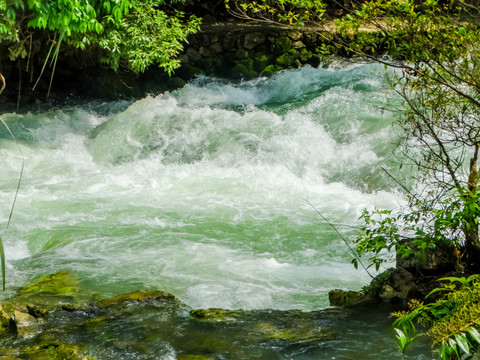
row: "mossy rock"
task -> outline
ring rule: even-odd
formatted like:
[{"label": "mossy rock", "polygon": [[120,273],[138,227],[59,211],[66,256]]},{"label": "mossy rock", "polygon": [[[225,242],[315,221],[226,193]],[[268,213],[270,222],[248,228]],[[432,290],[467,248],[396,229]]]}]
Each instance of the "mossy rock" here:
[{"label": "mossy rock", "polygon": [[5,310],[4,310],[2,305],[0,305],[0,336],[5,335],[14,335],[16,332],[16,328],[14,320],[9,316]]},{"label": "mossy rock", "polygon": [[253,68],[256,72],[260,73],[265,67],[269,65],[270,59],[270,58],[267,54],[261,53],[256,53],[253,58],[254,62],[253,64]]},{"label": "mossy rock", "polygon": [[316,68],[319,67],[322,63],[324,59],[325,58],[321,55],[317,54],[312,54],[312,56],[308,59],[307,63],[312,66]]},{"label": "mossy rock", "polygon": [[122,307],[129,304],[148,304],[156,306],[173,305],[177,307],[186,307],[186,305],[184,304],[173,295],[167,292],[161,291],[137,291],[116,296],[115,297],[101,300],[96,303],[97,307],[101,308],[118,307]]},{"label": "mossy rock", "polygon": [[205,75],[205,71],[200,68],[191,64],[182,64],[182,66],[175,71],[176,74],[183,79],[187,80],[187,81],[196,76],[201,75]]},{"label": "mossy rock", "polygon": [[273,65],[269,65],[264,68],[261,74],[264,76],[265,76],[269,77],[273,75],[277,72],[282,70],[284,69],[280,66],[275,64],[271,64]]},{"label": "mossy rock", "polygon": [[79,290],[78,285],[78,281],[75,276],[70,273],[66,271],[61,271],[54,274],[48,275],[42,277],[38,280],[32,283],[21,288],[19,291],[22,294],[49,294],[70,296],[74,296]]},{"label": "mossy rock", "polygon": [[182,354],[177,356],[177,360],[213,360],[213,358],[211,357],[206,356],[202,355],[183,354]]},{"label": "mossy rock", "polygon": [[347,291],[336,289],[329,292],[329,301],[331,306],[340,306],[349,307],[361,304],[373,300],[372,296],[362,291]]},{"label": "mossy rock", "polygon": [[280,66],[284,68],[287,68],[292,66],[297,58],[298,57],[293,54],[289,53],[285,53],[280,56],[276,58],[276,63]]},{"label": "mossy rock", "polygon": [[257,76],[259,74],[254,70],[253,65],[253,59],[248,59],[244,60],[241,60],[236,62],[232,70],[232,75],[233,77],[238,79],[245,78],[249,79]]},{"label": "mossy rock", "polygon": [[229,34],[231,35],[227,36],[225,36],[222,43],[224,50],[233,50],[238,47],[237,46],[239,40],[238,36]]},{"label": "mossy rock", "polygon": [[280,340],[290,342],[298,342],[315,340],[322,341],[334,340],[337,337],[333,331],[321,329],[317,327],[307,326],[303,326],[294,325],[290,327],[280,326],[267,322],[263,322],[257,324],[253,329],[259,336],[267,340]]},{"label": "mossy rock", "polygon": [[275,52],[278,54],[282,54],[287,52],[292,49],[293,45],[293,41],[288,37],[286,36],[282,36],[284,37],[280,37],[275,40]]},{"label": "mossy rock", "polygon": [[308,60],[312,58],[313,54],[312,52],[306,49],[303,49],[299,51],[299,58],[302,63],[306,63]]},{"label": "mossy rock", "polygon": [[238,60],[245,60],[249,58],[249,52],[247,50],[243,49],[238,49],[235,53],[235,58]]},{"label": "mossy rock", "polygon": [[229,310],[218,308],[210,308],[206,309],[198,309],[190,311],[190,318],[195,319],[216,322],[234,322],[241,319],[245,316],[245,312],[241,310]]},{"label": "mossy rock", "polygon": [[83,356],[80,348],[78,345],[64,344],[53,342],[48,343],[29,347],[24,350],[24,354],[31,360],[95,360],[88,357]]}]

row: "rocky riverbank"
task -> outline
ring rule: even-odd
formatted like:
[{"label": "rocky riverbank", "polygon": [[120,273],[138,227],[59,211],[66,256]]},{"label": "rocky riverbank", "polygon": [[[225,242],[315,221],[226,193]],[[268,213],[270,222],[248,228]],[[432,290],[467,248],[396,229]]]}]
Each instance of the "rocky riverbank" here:
[{"label": "rocky riverbank", "polygon": [[[324,347],[348,340],[348,335],[339,330],[339,325],[344,327],[351,323],[365,321],[362,317],[366,310],[357,311],[347,308],[333,308],[309,312],[293,310],[256,310],[192,309],[170,293],[154,290],[144,290],[102,299],[96,294],[90,294],[84,290],[74,275],[68,272],[60,272],[42,278],[19,289],[16,297],[2,301],[0,311],[0,360],[29,359],[36,360],[47,359],[80,360],[124,358],[153,359],[163,358],[192,359],[217,359],[224,358],[241,359],[262,358],[274,359],[318,352]],[[386,310],[377,308],[373,317],[385,316]]]}]

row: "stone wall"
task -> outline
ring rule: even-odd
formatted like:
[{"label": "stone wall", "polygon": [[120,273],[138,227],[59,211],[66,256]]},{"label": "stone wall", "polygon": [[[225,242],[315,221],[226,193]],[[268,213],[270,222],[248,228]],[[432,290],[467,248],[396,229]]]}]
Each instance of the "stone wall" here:
[{"label": "stone wall", "polygon": [[[280,70],[299,67],[309,64],[315,67],[322,63],[324,44],[316,29],[299,29],[273,24],[263,23],[223,22],[213,21],[202,26],[202,30],[190,38],[184,52],[180,57],[182,66],[170,77],[159,68],[152,68],[143,74],[138,75],[128,72],[114,72],[106,67],[98,66],[98,55],[94,49],[86,52],[74,51],[65,51],[60,55],[53,81],[52,90],[48,102],[62,103],[70,100],[75,102],[79,98],[102,99],[137,98],[150,94],[157,94],[183,86],[188,81],[198,75],[205,75],[231,79],[249,79],[259,76],[270,76]],[[33,85],[43,64],[39,62],[35,64],[31,63],[27,72],[26,59],[10,63],[5,49],[0,49],[1,72],[7,79],[7,87],[0,97],[0,106],[6,110],[22,109],[27,110],[30,106],[44,103],[47,99],[51,69],[47,68],[37,87],[33,91]]]},{"label": "stone wall", "polygon": [[202,31],[190,38],[185,53],[181,56],[182,68],[177,72],[180,77],[185,78],[195,75],[202,74],[237,79],[246,79],[258,76],[269,76],[277,71],[288,68],[298,67],[308,64],[316,67],[320,64],[322,57],[321,53],[322,43],[316,30],[312,29],[295,29],[273,24],[217,23],[203,26]]}]

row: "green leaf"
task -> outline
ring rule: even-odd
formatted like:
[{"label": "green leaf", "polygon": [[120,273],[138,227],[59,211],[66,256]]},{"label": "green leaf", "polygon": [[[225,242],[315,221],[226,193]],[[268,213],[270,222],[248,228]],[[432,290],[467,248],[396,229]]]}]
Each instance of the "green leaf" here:
[{"label": "green leaf", "polygon": [[476,342],[480,344],[480,334],[476,328],[472,327],[467,330],[467,331],[472,337]]},{"label": "green leaf", "polygon": [[458,345],[462,351],[468,355],[470,354],[470,347],[467,340],[463,334],[454,334],[454,336]]}]

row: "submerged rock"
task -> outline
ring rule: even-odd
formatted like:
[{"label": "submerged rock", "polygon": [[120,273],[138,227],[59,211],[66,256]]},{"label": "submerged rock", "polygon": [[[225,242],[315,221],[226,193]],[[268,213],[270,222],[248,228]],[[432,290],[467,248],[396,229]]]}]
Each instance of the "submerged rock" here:
[{"label": "submerged rock", "polygon": [[40,279],[32,283],[21,288],[19,291],[22,294],[35,294],[42,293],[59,295],[70,296],[74,297],[79,291],[78,284],[78,280],[71,273],[64,271],[53,274],[41,277]]},{"label": "submerged rock", "polygon": [[230,322],[239,320],[245,317],[244,311],[240,310],[229,310],[218,308],[210,308],[208,309],[199,309],[190,311],[190,317],[193,319],[199,319],[207,321],[220,322]]},{"label": "submerged rock", "polygon": [[161,291],[153,291],[146,290],[142,291],[137,291],[129,293],[119,295],[112,298],[104,299],[96,302],[96,306],[100,308],[119,307],[123,307],[127,306],[131,304],[148,304],[158,306],[173,305],[177,307],[186,307],[186,305],[184,304],[173,295],[167,292]]},{"label": "submerged rock", "polygon": [[349,307],[361,304],[368,302],[373,301],[373,297],[370,295],[362,291],[347,291],[336,289],[329,292],[329,301],[331,306],[340,306]]},{"label": "submerged rock", "polygon": [[54,342],[48,343],[30,347],[24,350],[24,353],[32,360],[94,360],[94,359],[84,356],[81,351],[80,346],[76,345],[58,343]]},{"label": "submerged rock", "polygon": [[16,328],[14,320],[6,313],[2,305],[0,305],[0,336],[7,335],[11,335],[16,334]]}]

